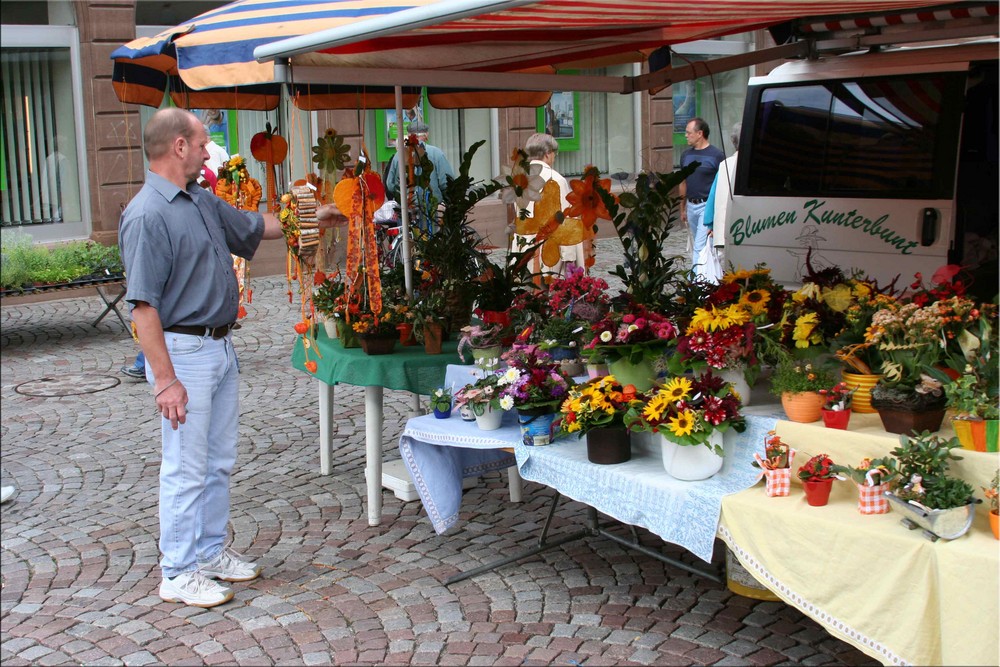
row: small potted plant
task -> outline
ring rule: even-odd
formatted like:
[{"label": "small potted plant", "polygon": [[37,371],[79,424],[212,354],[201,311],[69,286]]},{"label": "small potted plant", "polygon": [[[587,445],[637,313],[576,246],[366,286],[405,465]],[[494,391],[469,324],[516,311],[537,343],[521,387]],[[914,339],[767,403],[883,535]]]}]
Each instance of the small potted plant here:
[{"label": "small potted plant", "polygon": [[368,312],[362,312],[352,322],[353,329],[356,334],[365,353],[369,355],[391,354],[398,338],[398,332],[391,311],[384,310],[379,314]]},{"label": "small potted plant", "polygon": [[790,491],[791,464],[797,451],[783,442],[774,431],[770,431],[764,438],[764,457],[755,451],[752,465],[759,468],[763,471],[766,483],[765,487],[767,496],[771,497],[788,496]]},{"label": "small potted plant", "polygon": [[1000,469],[998,469],[989,487],[983,487],[984,496],[988,500],[990,507],[989,517],[991,529],[996,539],[1000,539],[1000,489],[997,488],[1000,486]]},{"label": "small potted plant", "polygon": [[808,504],[812,506],[825,506],[828,502],[833,482],[837,477],[833,470],[834,462],[825,454],[820,454],[812,457],[798,470],[798,476],[802,482]]},{"label": "small potted plant", "polygon": [[653,364],[654,359],[661,357],[667,347],[677,337],[677,327],[666,316],[652,311],[641,305],[633,303],[625,306],[624,310],[610,312],[591,327],[590,339],[580,352],[591,360],[599,358],[607,362],[610,370],[622,383],[635,385],[639,391],[647,391],[653,387],[656,374]]},{"label": "small potted plant", "polygon": [[456,405],[470,405],[478,426],[482,430],[495,430],[499,428],[502,420],[503,412],[514,406],[512,400],[501,393],[502,388],[500,375],[495,372],[488,374],[472,383],[466,385],[456,394]]},{"label": "small potted plant", "polygon": [[846,430],[850,419],[852,401],[856,388],[849,386],[846,382],[842,381],[829,388],[819,390],[819,394],[825,399],[822,408],[823,421],[826,427],[835,429]]},{"label": "small potted plant", "polygon": [[858,509],[861,514],[881,514],[889,512],[889,504],[883,493],[889,488],[889,484],[897,475],[896,462],[894,458],[888,456],[879,458],[864,458],[857,467],[834,465],[832,470],[837,474],[844,474],[854,482],[859,492]]},{"label": "small potted plant", "polygon": [[945,439],[925,431],[915,436],[900,435],[900,445],[890,452],[897,460],[899,474],[885,495],[896,510],[903,514],[905,524],[912,528],[921,527],[930,539],[955,539],[966,533],[971,525],[974,514],[974,504],[981,501],[973,497],[973,488],[963,479],[947,476],[950,460],[962,460],[951,451],[961,446],[957,438]]},{"label": "small potted plant", "polygon": [[586,436],[589,462],[600,464],[612,464],[625,462],[631,459],[630,437],[624,421],[629,408],[641,404],[643,397],[637,393],[634,385],[623,386],[612,376],[604,376],[570,388],[568,396],[561,406],[562,418],[560,422],[561,431],[568,434],[577,433]]},{"label": "small potted plant", "polygon": [[814,422],[820,419],[825,398],[818,392],[833,384],[831,375],[814,362],[787,357],[777,365],[772,375],[770,392],[774,395],[781,397],[782,406],[789,420],[804,423]]},{"label": "small potted plant", "polygon": [[451,390],[447,388],[437,388],[431,396],[430,401],[434,416],[439,419],[446,419],[450,417],[451,413],[453,396]]},{"label": "small potted plant", "polygon": [[410,309],[411,316],[414,324],[413,334],[417,341],[424,344],[425,354],[441,354],[444,335],[445,299],[442,292],[429,286],[416,298]]},{"label": "small potted plant", "polygon": [[344,291],[344,284],[341,279],[339,271],[325,274],[318,270],[314,275],[314,283],[312,301],[315,311],[323,317],[325,331],[330,339],[337,337],[336,322],[338,302]]},{"label": "small potted plant", "polygon": [[486,370],[494,370],[499,367],[502,349],[503,327],[497,324],[491,325],[470,325],[461,328],[462,335],[459,341],[457,350],[461,358],[465,361],[470,361],[466,356],[466,351],[470,354],[471,360]]},{"label": "small potted plant", "polygon": [[564,372],[571,376],[580,375],[583,371],[582,364],[578,361],[583,338],[589,333],[589,327],[584,321],[562,317],[553,317],[546,322],[539,332],[539,348],[548,351],[553,359],[562,363]]}]

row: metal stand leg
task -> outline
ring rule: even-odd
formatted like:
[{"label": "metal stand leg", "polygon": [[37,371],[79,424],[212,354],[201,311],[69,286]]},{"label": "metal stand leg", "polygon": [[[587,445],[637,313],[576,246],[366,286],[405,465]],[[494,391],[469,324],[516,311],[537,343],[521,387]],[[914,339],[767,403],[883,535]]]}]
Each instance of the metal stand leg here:
[{"label": "metal stand leg", "polygon": [[596,508],[588,507],[588,521],[591,535],[604,537],[616,543],[639,552],[667,564],[718,583],[724,583],[725,579],[719,573],[701,569],[660,553],[643,545],[638,542],[638,536],[632,526],[633,541],[631,541],[606,530],[599,525]]},{"label": "metal stand leg", "polygon": [[446,580],[445,585],[450,585],[523,559],[527,558],[586,536],[590,532],[586,529],[577,531],[551,542],[546,542],[548,531],[561,495],[557,491],[554,496],[544,525],[538,541],[538,545],[519,554],[507,557],[456,575]]},{"label": "metal stand leg", "polygon": [[328,475],[332,474],[332,444],[333,422],[335,399],[335,390],[333,385],[329,385],[317,379],[318,388],[320,457],[321,475]]},{"label": "metal stand leg", "polygon": [[103,290],[101,285],[95,285],[95,290],[105,305],[105,308],[92,324],[94,328],[100,323],[105,316],[112,312],[117,316],[123,327],[127,332],[130,328],[116,305],[122,300],[126,293],[126,284],[119,284],[120,290],[117,296],[110,299]]},{"label": "metal stand leg", "polygon": [[382,487],[381,483],[382,469],[382,438],[383,416],[383,388],[379,386],[365,386],[366,458],[366,476],[368,503],[368,521],[370,526],[379,526],[382,507]]}]

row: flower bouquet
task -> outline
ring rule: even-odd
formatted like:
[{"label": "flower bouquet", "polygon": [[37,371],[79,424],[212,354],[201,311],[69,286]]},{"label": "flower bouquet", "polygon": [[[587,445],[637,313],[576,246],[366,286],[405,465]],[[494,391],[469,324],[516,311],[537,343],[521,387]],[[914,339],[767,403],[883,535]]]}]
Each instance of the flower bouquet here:
[{"label": "flower bouquet", "polygon": [[671,378],[657,391],[651,393],[648,400],[629,410],[626,420],[629,430],[658,433],[663,439],[664,468],[674,477],[688,480],[705,479],[721,469],[723,452],[723,434],[731,428],[739,433],[745,430],[745,421],[740,412],[739,398],[733,393],[731,385],[710,371],[693,377],[681,376]]},{"label": "flower bouquet", "polygon": [[618,463],[630,460],[631,456],[629,434],[625,426],[625,417],[629,409],[642,403],[643,397],[636,392],[634,385],[623,386],[612,376],[604,376],[570,388],[568,396],[561,406],[561,432],[566,433],[578,433],[587,435],[588,458],[591,462],[603,464]]},{"label": "flower bouquet", "polygon": [[750,312],[738,303],[725,306],[709,306],[696,309],[684,335],[678,337],[676,354],[671,356],[668,365],[672,373],[680,374],[687,368],[702,370],[707,367],[720,371],[732,371],[724,378],[732,382],[740,380],[737,392],[744,405],[749,398],[750,383],[755,380],[758,366],[754,348],[755,325],[750,321]]},{"label": "flower bouquet", "polygon": [[753,465],[762,469],[766,484],[766,493],[768,497],[789,496],[790,490],[791,464],[794,458],[796,451],[781,441],[774,431],[770,431],[765,438],[765,450],[763,458],[759,453],[755,452]]},{"label": "flower bouquet", "polygon": [[609,286],[605,280],[587,275],[583,269],[574,265],[567,265],[565,277],[554,278],[549,285],[546,292],[549,312],[552,316],[562,315],[592,323],[600,321],[610,310]]},{"label": "flower bouquet", "polygon": [[769,268],[759,265],[750,270],[728,271],[724,273],[720,283],[703,301],[706,306],[723,306],[735,304],[743,307],[750,315],[749,322],[754,325],[753,347],[758,363],[773,365],[779,362],[783,352],[781,323],[784,305],[791,293],[771,277]]},{"label": "flower bouquet", "polygon": [[518,411],[523,437],[526,445],[544,445],[551,441],[553,433],[553,423],[558,413],[559,407],[567,396],[572,382],[559,368],[559,364],[537,345],[516,343],[502,358],[508,367],[502,378],[503,394]]},{"label": "flower bouquet", "polygon": [[825,454],[820,454],[810,458],[798,471],[798,475],[803,484],[808,504],[812,506],[822,506],[827,504],[833,480],[837,478],[835,473],[832,469],[833,461]]},{"label": "flower bouquet", "polygon": [[844,474],[854,482],[858,489],[859,493],[858,509],[861,514],[880,514],[889,512],[889,504],[884,495],[890,481],[897,476],[896,459],[887,456],[879,458],[864,458],[857,467],[833,465],[831,470],[837,474]]},{"label": "flower bouquet", "polygon": [[362,349],[369,355],[387,354],[391,353],[399,336],[396,327],[396,322],[393,317],[394,313],[390,310],[383,310],[379,315],[368,311],[361,312],[352,320],[351,325],[360,342]]},{"label": "flower bouquet", "polygon": [[593,335],[580,352],[593,362],[602,361],[609,364],[611,371],[623,382],[635,384],[640,391],[651,389],[656,373],[652,365],[654,360],[662,355],[668,346],[677,336],[677,328],[667,317],[632,303],[625,311],[613,311],[591,327]]}]

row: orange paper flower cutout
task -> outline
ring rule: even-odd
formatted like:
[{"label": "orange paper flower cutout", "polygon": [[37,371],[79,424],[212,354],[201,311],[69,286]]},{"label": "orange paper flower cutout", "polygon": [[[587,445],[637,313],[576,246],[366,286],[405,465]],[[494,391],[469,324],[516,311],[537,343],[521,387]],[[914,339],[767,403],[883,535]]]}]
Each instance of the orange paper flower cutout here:
[{"label": "orange paper flower cutout", "polygon": [[521,220],[517,220],[515,225],[516,233],[520,235],[534,235],[551,222],[556,213],[561,210],[561,194],[559,186],[554,180],[550,180],[542,187],[540,200],[534,203],[532,216]]},{"label": "orange paper flower cutout", "polygon": [[611,179],[600,179],[598,168],[590,166],[585,169],[583,180],[575,179],[570,182],[572,192],[567,195],[567,200],[570,204],[565,212],[568,217],[579,217],[585,226],[593,227],[598,219],[610,219],[610,215],[600,196],[596,190],[595,185],[599,184],[602,189],[610,192],[611,184]]}]

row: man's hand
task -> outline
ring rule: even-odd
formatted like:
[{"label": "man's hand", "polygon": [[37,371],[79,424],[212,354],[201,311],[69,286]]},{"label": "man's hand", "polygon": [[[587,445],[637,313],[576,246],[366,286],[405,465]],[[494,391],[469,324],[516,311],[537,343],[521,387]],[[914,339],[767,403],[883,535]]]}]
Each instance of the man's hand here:
[{"label": "man's hand", "polygon": [[176,376],[171,382],[161,382],[158,378],[154,387],[154,395],[158,409],[162,417],[169,420],[173,430],[177,430],[180,424],[186,423],[186,405],[188,401],[186,389]]},{"label": "man's hand", "polygon": [[316,209],[316,215],[320,228],[330,228],[348,225],[348,219],[339,210],[334,204],[325,204]]}]

